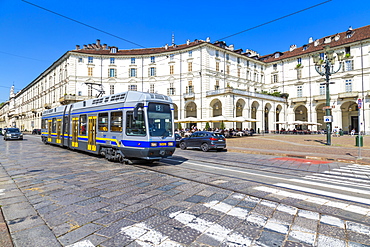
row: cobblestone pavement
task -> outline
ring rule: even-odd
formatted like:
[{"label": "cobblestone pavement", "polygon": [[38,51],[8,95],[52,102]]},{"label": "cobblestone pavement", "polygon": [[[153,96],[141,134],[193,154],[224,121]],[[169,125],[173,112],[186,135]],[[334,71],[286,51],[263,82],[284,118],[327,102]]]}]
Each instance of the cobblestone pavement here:
[{"label": "cobblestone pavement", "polygon": [[66,246],[188,246],[370,246],[370,225],[347,220],[291,206],[287,203],[279,203],[227,189],[209,185],[132,166],[108,162],[101,158],[48,145],[44,145],[33,137],[26,136],[26,140],[5,142],[0,139],[0,204],[13,241],[15,246],[39,247]]}]

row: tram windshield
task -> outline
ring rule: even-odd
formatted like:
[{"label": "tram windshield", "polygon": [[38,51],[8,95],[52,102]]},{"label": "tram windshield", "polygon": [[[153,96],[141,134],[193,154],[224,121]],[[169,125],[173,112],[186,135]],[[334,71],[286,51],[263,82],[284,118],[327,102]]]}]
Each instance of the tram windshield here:
[{"label": "tram windshield", "polygon": [[164,137],[173,135],[172,122],[172,115],[171,111],[170,106],[169,104],[149,103],[148,108],[148,121],[149,135],[152,136],[160,136]]}]

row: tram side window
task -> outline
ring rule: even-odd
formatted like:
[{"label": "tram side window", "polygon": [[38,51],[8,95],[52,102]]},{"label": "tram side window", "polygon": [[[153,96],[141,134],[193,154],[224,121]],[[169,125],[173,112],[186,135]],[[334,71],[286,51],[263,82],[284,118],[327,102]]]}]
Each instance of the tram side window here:
[{"label": "tram side window", "polygon": [[108,131],[108,113],[99,113],[98,116],[98,130],[101,131],[105,132]]},{"label": "tram side window", "polygon": [[52,133],[55,133],[56,131],[56,118],[52,118]]},{"label": "tram side window", "polygon": [[118,111],[116,112],[111,112],[111,116],[110,129],[112,132],[122,132],[122,111]]},{"label": "tram side window", "polygon": [[136,120],[134,119],[132,111],[128,111],[126,117],[126,135],[131,136],[144,136],[146,135],[146,131],[145,122],[144,113],[141,111],[138,112],[138,116]]},{"label": "tram side window", "polygon": [[81,135],[85,136],[87,132],[87,115],[80,115],[79,120],[79,131],[80,135]]},{"label": "tram side window", "polygon": [[68,117],[66,116],[64,116],[63,122],[64,128],[63,126],[64,130],[64,133],[67,134],[69,132],[68,127]]},{"label": "tram side window", "polygon": [[41,127],[42,129],[46,129],[47,127],[46,128],[47,124],[47,119],[42,119],[41,123]]}]

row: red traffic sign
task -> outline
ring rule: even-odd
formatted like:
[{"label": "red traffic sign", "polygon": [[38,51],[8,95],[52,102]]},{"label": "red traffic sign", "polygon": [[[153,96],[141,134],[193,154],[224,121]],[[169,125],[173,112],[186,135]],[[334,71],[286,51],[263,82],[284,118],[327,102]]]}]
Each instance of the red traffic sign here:
[{"label": "red traffic sign", "polygon": [[362,107],[362,99],[359,98],[357,101],[358,107],[360,110]]}]

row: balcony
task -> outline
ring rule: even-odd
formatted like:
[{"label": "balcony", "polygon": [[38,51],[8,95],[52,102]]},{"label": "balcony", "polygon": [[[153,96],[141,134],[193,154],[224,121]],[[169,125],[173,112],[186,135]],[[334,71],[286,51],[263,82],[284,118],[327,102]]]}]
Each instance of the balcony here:
[{"label": "balcony", "polygon": [[65,95],[59,99],[59,101],[62,105],[66,105],[74,103],[81,101],[82,101],[94,98],[95,97],[83,96],[69,95]]},{"label": "balcony", "polygon": [[338,96],[338,98],[344,99],[345,98],[353,98],[357,99],[358,97],[358,92],[342,92],[344,93],[339,93]]},{"label": "balcony", "polygon": [[307,101],[307,97],[299,97],[295,98],[291,98],[292,103],[305,102]]},{"label": "balcony", "polygon": [[51,104],[47,103],[45,103],[44,106],[45,109],[51,109]]},{"label": "balcony", "polygon": [[284,98],[268,95],[254,92],[250,92],[245,90],[236,89],[229,87],[225,88],[216,90],[208,91],[206,92],[206,96],[209,97],[226,94],[230,94],[230,93],[238,95],[248,96],[253,98],[257,98],[261,99],[270,100],[282,102],[286,102],[286,99]]},{"label": "balcony", "polygon": [[195,99],[195,94],[193,93],[187,93],[183,94],[184,99],[188,100],[191,99]]},{"label": "balcony", "polygon": [[318,96],[313,96],[313,100],[318,101],[326,100],[326,95],[316,95]]}]

